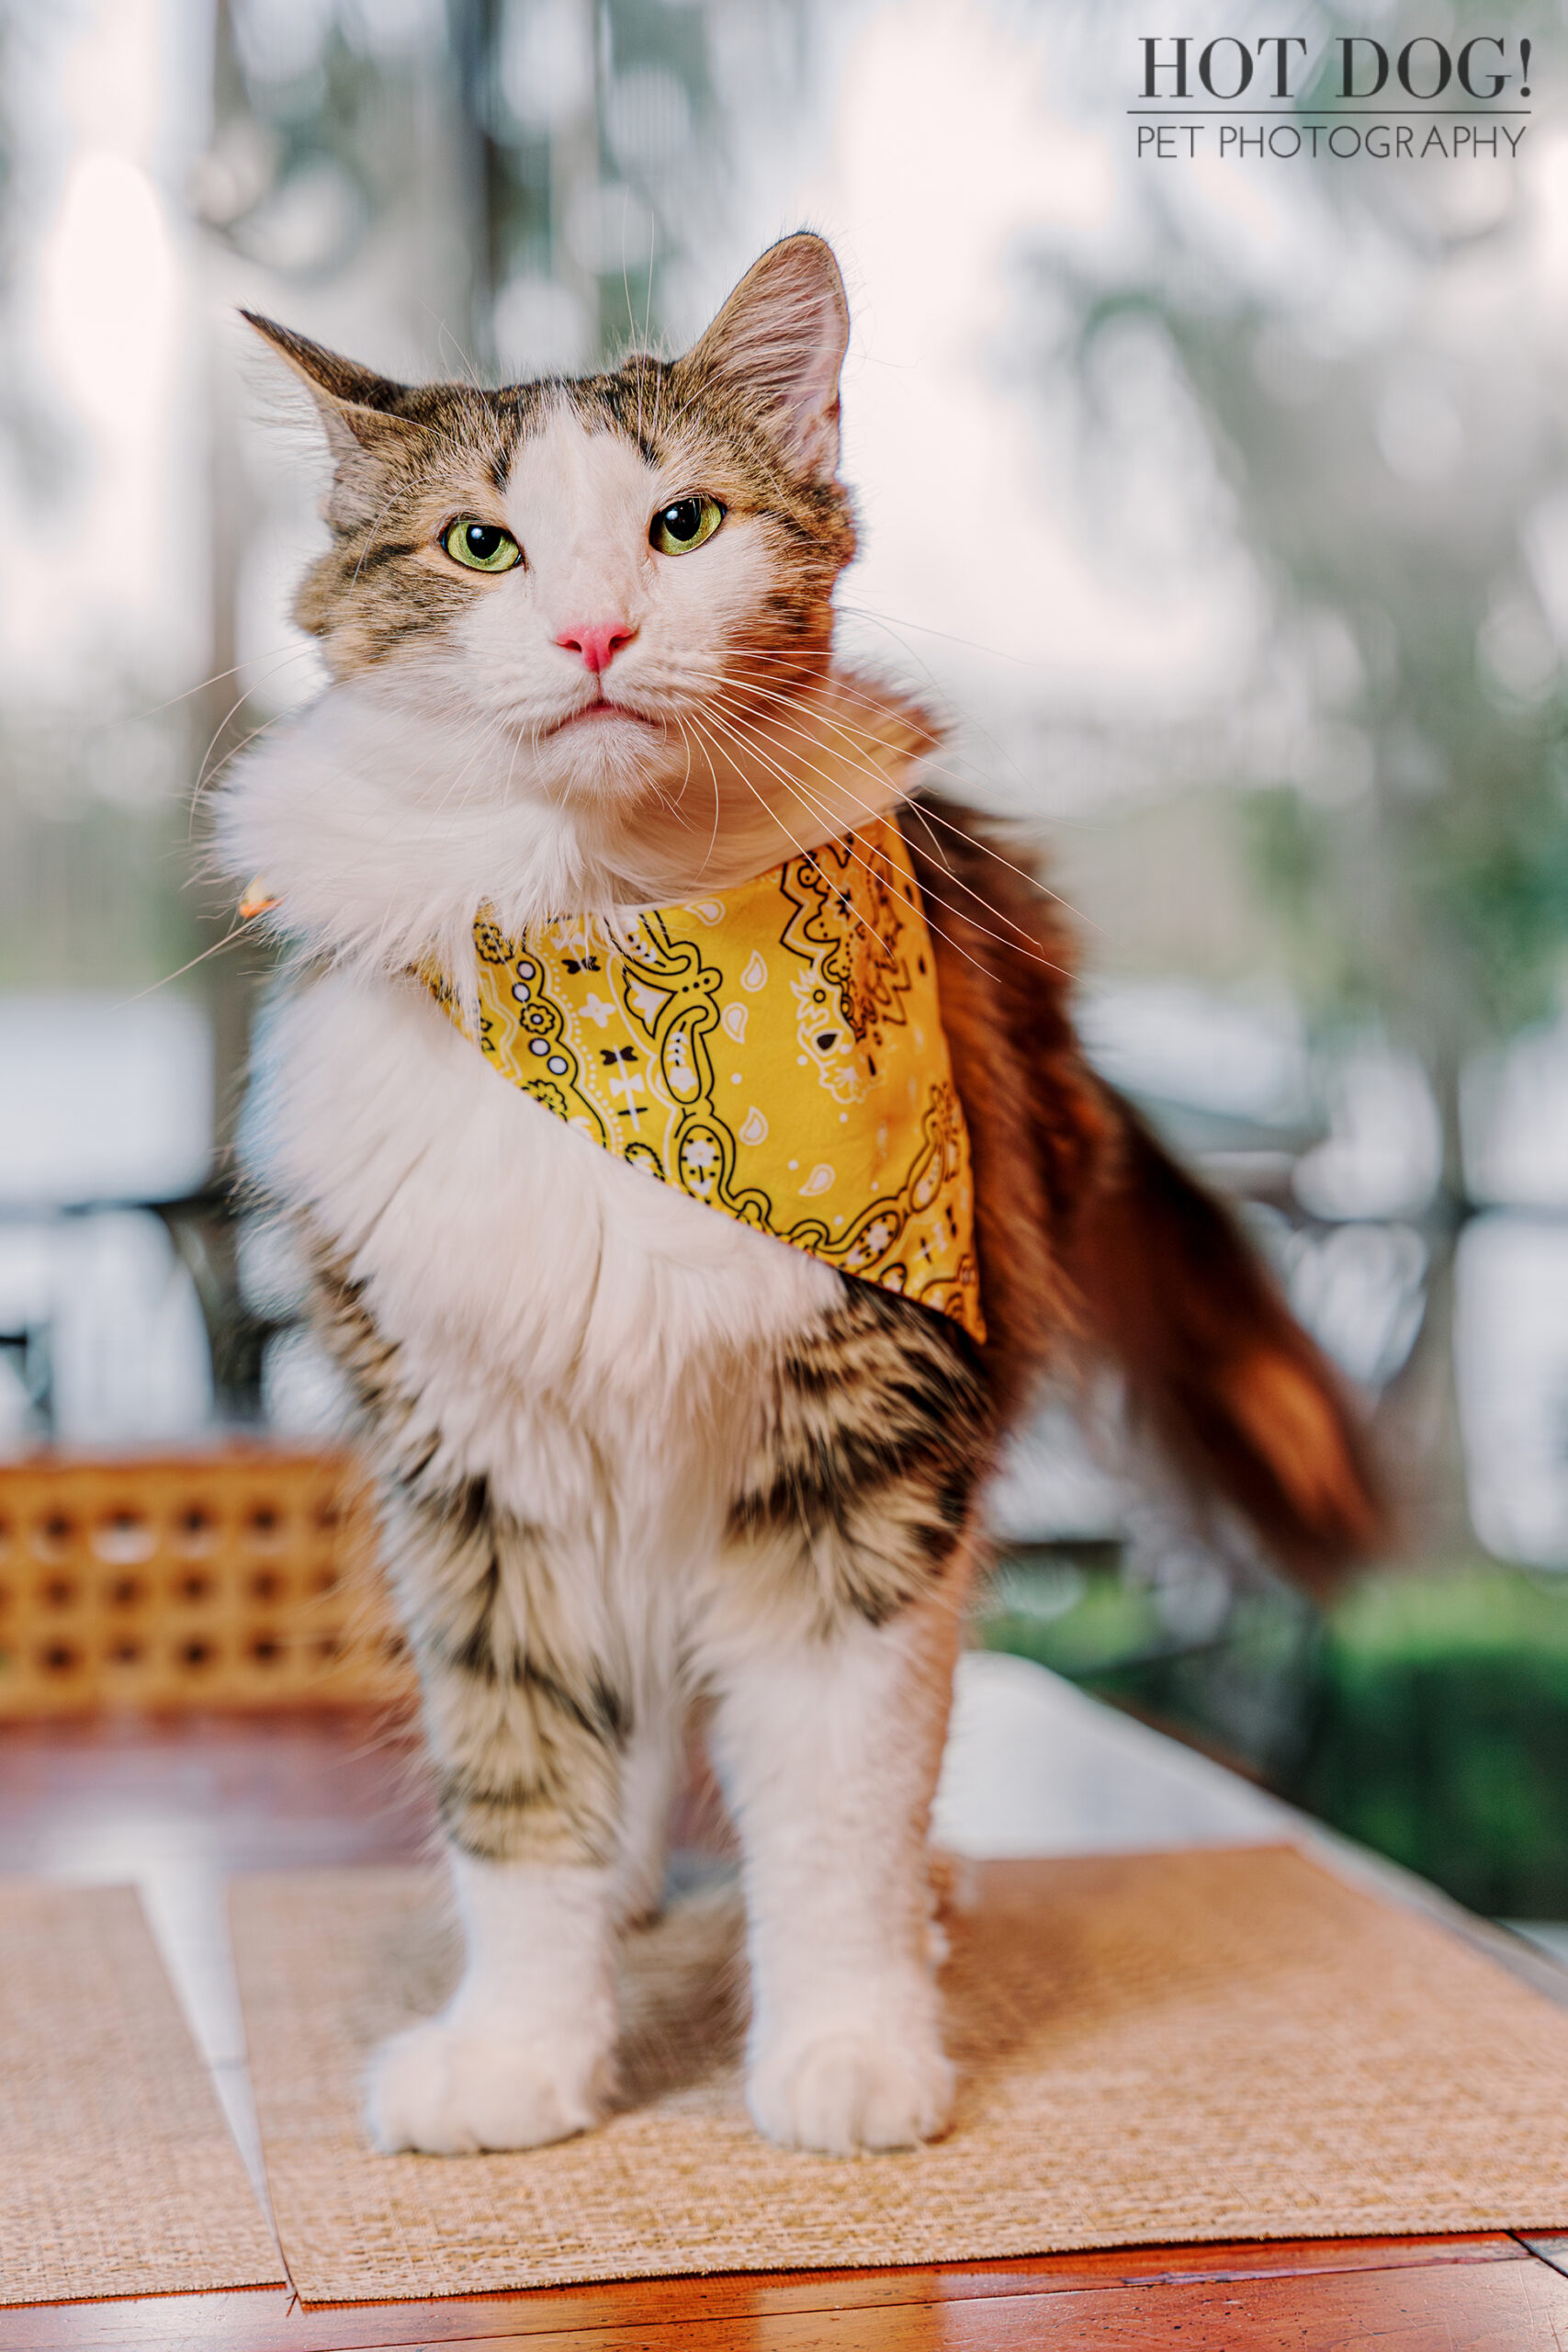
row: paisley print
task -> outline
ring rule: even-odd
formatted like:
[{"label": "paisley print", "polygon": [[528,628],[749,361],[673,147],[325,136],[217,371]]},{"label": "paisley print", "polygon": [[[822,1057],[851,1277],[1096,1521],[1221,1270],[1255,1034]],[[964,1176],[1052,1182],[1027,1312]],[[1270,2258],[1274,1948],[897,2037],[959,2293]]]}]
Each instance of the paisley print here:
[{"label": "paisley print", "polygon": [[897,823],[882,818],[720,895],[617,918],[573,917],[543,922],[511,940],[484,914],[474,925],[479,973],[477,1034],[453,989],[427,975],[435,1000],[502,1076],[592,1142],[700,1203],[858,1277],[951,1316],[983,1340],[969,1140],[940,1015],[934,957],[917,885]]}]

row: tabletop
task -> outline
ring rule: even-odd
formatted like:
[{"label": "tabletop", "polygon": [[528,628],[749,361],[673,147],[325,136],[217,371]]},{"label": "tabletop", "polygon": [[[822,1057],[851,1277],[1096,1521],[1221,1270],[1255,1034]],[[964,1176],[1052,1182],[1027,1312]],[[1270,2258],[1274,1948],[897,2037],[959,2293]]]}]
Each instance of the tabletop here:
[{"label": "tabletop", "polygon": [[[631,2346],[783,2352],[1063,2346],[1379,2346],[1389,2352],[1465,2346],[1519,2352],[1568,2344],[1568,2242],[1492,2232],[1444,2237],[1172,2246],[895,2269],[638,2281],[430,2302],[304,2309],[279,2289],[0,2310],[0,2352],[159,2347],[161,2352],[375,2352],[396,2346],[477,2346],[527,2336],[535,2351],[631,2352]],[[253,2176],[265,2190],[223,1917],[224,1882],[235,1871],[417,1860],[431,1852],[434,1821],[408,1736],[358,1715],[316,1715],[8,1726],[0,1739],[0,1867],[83,1883],[135,1881]],[[1037,1690],[1002,1661],[969,1674],[938,1823],[947,1842],[974,1851],[1099,1850],[1279,1834],[1280,1808],[1211,1765],[1056,1687]],[[1476,1921],[1473,1936],[1560,1998],[1568,1977]]]}]

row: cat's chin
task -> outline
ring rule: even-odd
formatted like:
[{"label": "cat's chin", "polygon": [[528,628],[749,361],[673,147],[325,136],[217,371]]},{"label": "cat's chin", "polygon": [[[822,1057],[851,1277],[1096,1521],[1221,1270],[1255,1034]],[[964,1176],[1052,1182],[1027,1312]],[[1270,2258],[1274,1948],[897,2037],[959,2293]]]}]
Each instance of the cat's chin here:
[{"label": "cat's chin", "polygon": [[577,717],[539,738],[532,749],[532,776],[553,799],[593,806],[622,805],[678,778],[686,763],[680,741],[663,723],[626,712],[605,710],[603,716]]}]

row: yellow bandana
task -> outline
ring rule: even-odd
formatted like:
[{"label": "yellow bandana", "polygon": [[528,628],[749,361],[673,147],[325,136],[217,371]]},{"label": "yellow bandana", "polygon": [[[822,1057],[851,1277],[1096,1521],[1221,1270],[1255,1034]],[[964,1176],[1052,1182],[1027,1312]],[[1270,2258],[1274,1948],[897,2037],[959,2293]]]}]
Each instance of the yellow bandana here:
[{"label": "yellow bandana", "polygon": [[[530,926],[521,940],[507,939],[483,916],[476,924],[480,1049],[503,1077],[592,1141],[705,1205],[858,1276],[954,1317],[976,1340],[984,1340],[973,1233],[974,1202],[969,1141],[940,1017],[934,956],[908,855],[896,821],[880,819],[722,894],[622,919],[565,918]],[[425,975],[434,995],[465,1035],[473,1033],[451,988]]]}]

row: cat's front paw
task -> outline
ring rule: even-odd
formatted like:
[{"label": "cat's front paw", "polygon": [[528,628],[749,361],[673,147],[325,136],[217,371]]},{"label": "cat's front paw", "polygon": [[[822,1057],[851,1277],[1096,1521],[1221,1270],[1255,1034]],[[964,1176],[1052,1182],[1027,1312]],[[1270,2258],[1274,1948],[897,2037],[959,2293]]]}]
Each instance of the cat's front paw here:
[{"label": "cat's front paw", "polygon": [[912,2146],[941,2134],[951,2117],[954,2086],[953,2069],[932,2033],[923,2027],[899,2033],[866,2025],[829,2030],[763,2049],[750,2076],[747,2098],[754,2120],[764,2135],[782,2144],[838,2155]]},{"label": "cat's front paw", "polygon": [[376,2057],[370,2081],[367,2117],[376,2145],[386,2154],[407,2149],[443,2155],[525,2148],[568,2137],[595,2123],[605,2111],[614,2084],[609,2050],[585,2033],[519,2038],[439,2018],[413,2026],[387,2043]]}]

